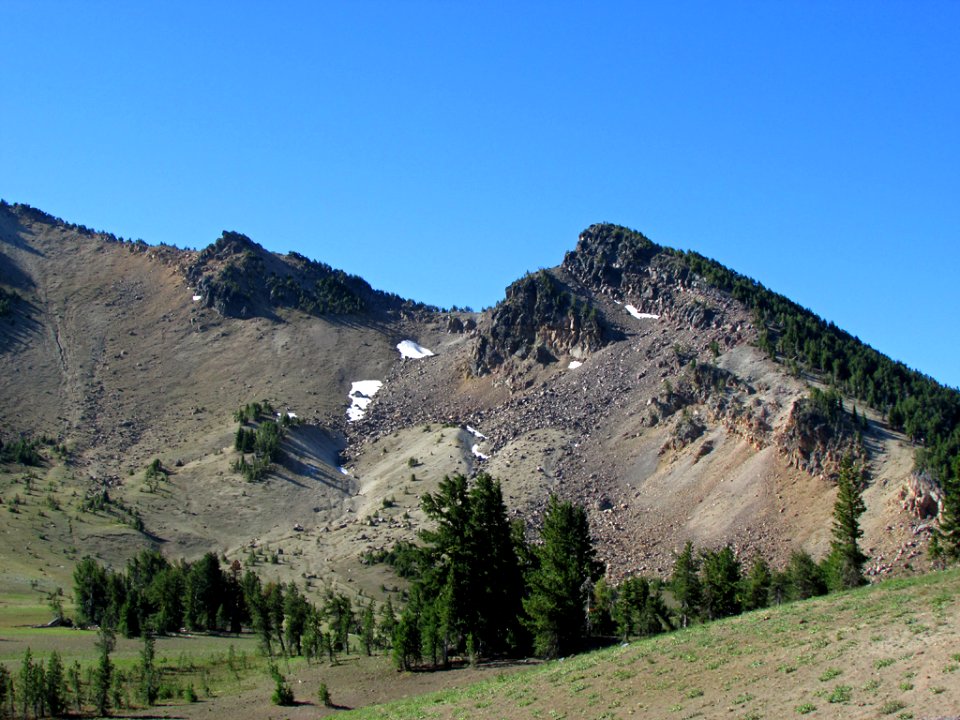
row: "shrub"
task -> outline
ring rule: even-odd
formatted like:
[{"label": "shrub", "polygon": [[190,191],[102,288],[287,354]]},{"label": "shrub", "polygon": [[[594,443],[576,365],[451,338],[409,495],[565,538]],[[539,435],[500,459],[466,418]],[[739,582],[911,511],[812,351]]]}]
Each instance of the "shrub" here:
[{"label": "shrub", "polygon": [[275,683],[275,688],[271,698],[273,703],[280,706],[293,706],[295,703],[292,688],[281,673],[275,664],[271,663],[269,670],[272,677]]}]

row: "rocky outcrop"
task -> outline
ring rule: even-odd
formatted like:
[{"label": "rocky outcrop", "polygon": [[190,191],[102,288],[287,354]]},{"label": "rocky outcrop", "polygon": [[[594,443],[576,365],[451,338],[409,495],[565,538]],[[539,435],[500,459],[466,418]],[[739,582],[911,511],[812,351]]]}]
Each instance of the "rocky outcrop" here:
[{"label": "rocky outcrop", "polygon": [[930,520],[938,517],[942,500],[942,493],[940,489],[926,473],[914,473],[905,483],[900,492],[901,508],[915,518],[919,520]]},{"label": "rocky outcrop", "polygon": [[482,331],[474,353],[472,372],[476,375],[482,375],[499,368],[509,361],[531,360],[544,365],[553,362],[561,355],[581,356],[598,349],[604,344],[604,331],[598,311],[586,298],[578,297],[549,271],[541,271],[535,274],[528,275],[507,288],[505,299],[493,310],[488,327]]},{"label": "rocky outcrop", "polygon": [[374,291],[365,280],[293,252],[283,256],[269,252],[246,236],[239,233],[225,231],[217,241],[201,251],[184,273],[204,306],[212,308],[223,316],[241,318],[256,316],[272,317],[277,308],[291,308],[316,316],[352,315],[366,312],[368,308],[375,307],[387,311],[412,310],[425,307],[390,294]]},{"label": "rocky outcrop", "polygon": [[796,467],[814,475],[835,476],[841,459],[846,455],[862,461],[866,459],[866,453],[852,417],[844,410],[840,396],[832,392],[824,393],[814,389],[809,398],[801,398],[794,403],[788,422],[782,432],[778,434],[777,443],[781,453],[787,456],[790,463]]}]

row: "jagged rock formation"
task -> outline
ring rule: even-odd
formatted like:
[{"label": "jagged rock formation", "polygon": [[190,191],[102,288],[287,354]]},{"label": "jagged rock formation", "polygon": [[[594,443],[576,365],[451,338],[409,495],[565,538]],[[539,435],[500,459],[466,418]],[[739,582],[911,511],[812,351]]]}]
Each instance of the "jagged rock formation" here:
[{"label": "jagged rock formation", "polygon": [[580,357],[601,347],[604,341],[604,331],[596,309],[587,298],[578,297],[550,272],[541,270],[514,283],[506,289],[506,298],[494,308],[489,325],[480,336],[474,355],[472,371],[479,376],[503,365],[509,360],[522,361],[531,359],[543,365],[556,361],[559,356],[568,355]]}]

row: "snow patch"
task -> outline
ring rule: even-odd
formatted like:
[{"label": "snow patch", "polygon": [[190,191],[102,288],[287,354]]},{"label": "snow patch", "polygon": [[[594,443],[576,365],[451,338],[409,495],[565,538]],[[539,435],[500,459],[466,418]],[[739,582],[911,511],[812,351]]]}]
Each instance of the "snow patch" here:
[{"label": "snow patch", "polygon": [[482,441],[487,439],[485,435],[484,435],[474,428],[468,425],[467,424],[466,430],[477,438]]},{"label": "snow patch", "polygon": [[569,369],[576,369],[582,366],[584,364],[580,361],[574,360],[569,363],[568,368]]},{"label": "snow patch", "polygon": [[422,359],[426,357],[435,356],[434,352],[426,348],[411,340],[403,340],[396,346],[402,357],[412,359]]},{"label": "snow patch", "polygon": [[624,307],[630,315],[637,319],[659,319],[659,315],[655,314],[640,312],[636,307],[631,304],[629,304]]},{"label": "snow patch", "polygon": [[352,383],[351,390],[348,396],[351,404],[347,411],[348,422],[355,422],[363,418],[370,403],[373,396],[383,387],[383,382],[376,380],[366,380]]},{"label": "snow patch", "polygon": [[286,415],[290,419],[298,419],[298,414],[288,411],[284,412],[286,413],[277,412],[276,415],[278,419],[282,419],[283,415]]},{"label": "snow patch", "polygon": [[338,470],[344,475],[348,475],[350,474],[348,470],[344,467],[343,466],[339,466]]},{"label": "snow patch", "polygon": [[202,299],[202,295],[196,294],[192,296],[192,300],[195,302],[201,301]]},{"label": "snow patch", "polygon": [[472,454],[481,460],[488,460],[490,455],[483,454],[479,448],[479,444],[474,444],[471,449]]}]

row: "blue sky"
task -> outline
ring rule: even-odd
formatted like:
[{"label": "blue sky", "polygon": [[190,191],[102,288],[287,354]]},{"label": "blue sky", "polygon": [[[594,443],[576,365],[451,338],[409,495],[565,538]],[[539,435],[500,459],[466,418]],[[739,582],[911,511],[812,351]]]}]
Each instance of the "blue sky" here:
[{"label": "blue sky", "polygon": [[957,271],[960,266],[960,3],[954,2],[419,2],[133,2],[0,0],[0,197],[123,236],[190,247],[205,246],[227,228],[245,233],[273,251],[294,250],[363,276],[377,287],[437,305],[490,306],[525,271],[558,264],[587,225],[604,220],[634,227],[661,244],[698,250],[798,301],[886,353],[953,386],[960,385]]}]

